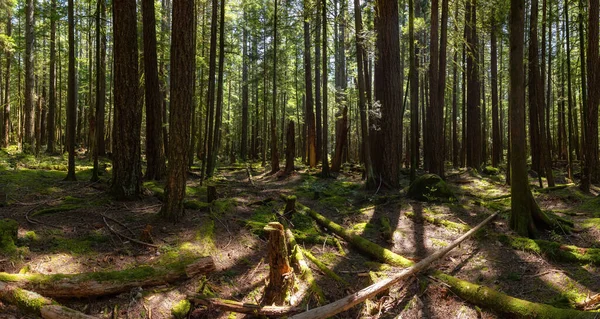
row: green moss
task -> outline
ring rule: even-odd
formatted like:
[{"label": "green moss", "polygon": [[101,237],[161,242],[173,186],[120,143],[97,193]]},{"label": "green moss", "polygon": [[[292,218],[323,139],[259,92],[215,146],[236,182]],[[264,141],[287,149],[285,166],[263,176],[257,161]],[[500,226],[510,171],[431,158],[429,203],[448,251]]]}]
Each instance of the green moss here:
[{"label": "green moss", "polygon": [[500,171],[499,169],[492,166],[487,166],[483,168],[482,173],[486,175],[497,175],[501,172]]},{"label": "green moss", "polygon": [[37,314],[39,314],[42,307],[43,306],[51,304],[51,301],[36,293],[18,288],[15,288],[13,292],[13,297],[20,309],[24,309],[27,311]]},{"label": "green moss", "polygon": [[455,196],[447,184],[438,176],[434,174],[425,174],[418,177],[410,186],[407,194],[411,198],[422,201],[451,201],[455,199]]},{"label": "green moss", "polygon": [[392,267],[387,264],[377,262],[369,261],[364,262],[365,266],[371,270],[378,271],[386,271],[392,269],[390,268]]},{"label": "green moss", "polygon": [[[427,214],[423,213],[422,214],[421,218],[426,221],[432,224],[443,227],[447,229],[459,232],[464,232],[470,230],[470,226],[464,224],[458,223],[443,219],[433,217]],[[404,213],[404,215],[412,219],[417,218],[414,212],[409,211]]]},{"label": "green moss", "polygon": [[449,245],[448,242],[434,238],[431,238],[431,241],[433,245],[440,247],[447,247]]},{"label": "green moss", "polygon": [[15,243],[17,241],[18,233],[18,224],[16,220],[10,219],[2,219],[0,222],[0,252],[1,252],[7,255],[13,255],[17,250]]},{"label": "green moss", "polygon": [[273,221],[277,221],[277,218],[274,212],[273,202],[268,204],[259,206],[255,209],[253,214],[251,215],[249,219],[244,220],[247,227],[249,227],[252,232],[260,236],[265,236],[264,228],[268,223]]},{"label": "green moss", "polygon": [[592,227],[600,230],[600,218],[589,218],[591,219],[587,219],[580,225],[584,228],[592,228]]},{"label": "green moss", "polygon": [[182,319],[186,318],[191,308],[191,306],[190,302],[186,299],[182,300],[176,304],[175,304],[171,310],[171,313],[175,319]]},{"label": "green moss", "polygon": [[237,201],[233,198],[226,198],[222,199],[218,199],[212,202],[212,212],[220,215],[228,212],[236,205]]},{"label": "green moss", "polygon": [[380,218],[381,230],[380,228],[381,233],[384,238],[389,239],[392,237],[392,233],[393,233],[390,221],[388,217],[387,216],[383,216]]},{"label": "green moss", "polygon": [[43,209],[36,211],[31,214],[32,217],[42,215],[55,213],[60,212],[70,211],[78,209],[82,207],[81,205],[67,204],[63,205],[61,205]]},{"label": "green moss", "polygon": [[502,234],[498,234],[497,237],[499,241],[513,248],[530,252],[542,255],[549,259],[558,261],[582,263],[586,264],[589,263],[596,265],[600,265],[600,249],[594,248],[584,248],[568,245],[563,245],[559,243],[543,240],[536,240],[520,237],[515,237]]}]

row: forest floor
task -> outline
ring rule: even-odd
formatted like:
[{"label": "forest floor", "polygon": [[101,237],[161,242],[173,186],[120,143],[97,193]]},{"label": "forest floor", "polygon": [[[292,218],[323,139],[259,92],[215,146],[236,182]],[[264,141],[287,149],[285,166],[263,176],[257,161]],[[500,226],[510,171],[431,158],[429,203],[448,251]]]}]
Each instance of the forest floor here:
[{"label": "forest floor", "polygon": [[[594,308],[592,301],[600,290],[600,256],[586,257],[587,249],[600,248],[600,199],[580,192],[575,185],[567,184],[565,188],[544,192],[537,187],[537,178],[530,178],[535,198],[543,209],[574,222],[576,232],[550,231],[542,233],[540,238],[551,242],[557,250],[546,249],[548,242],[520,240],[508,227],[510,198],[497,198],[510,193],[503,174],[488,176],[465,170],[449,170],[446,178],[457,199],[448,203],[415,201],[407,198],[408,176],[403,180],[403,191],[365,190],[359,170],[348,165],[336,178],[321,179],[316,171],[299,166],[296,172],[284,178],[269,174],[257,164],[250,165],[252,185],[245,165],[230,165],[219,168],[215,177],[200,186],[198,167],[192,167],[187,186],[187,199],[206,202],[206,183],[216,186],[219,197],[215,202],[188,209],[182,223],[174,224],[158,218],[162,184],[146,181],[144,196],[136,201],[119,202],[108,196],[110,162],[102,162],[106,171],[96,183],[90,182],[91,164],[83,157],[78,160],[77,182],[62,182],[66,174],[66,158],[45,156],[35,157],[9,150],[0,152],[0,204],[0,218],[13,218],[20,224],[16,253],[0,255],[0,271],[10,273],[64,274],[125,269],[142,264],[152,264],[181,253],[214,256],[217,272],[168,285],[134,289],[127,293],[105,297],[58,300],[61,304],[100,318],[171,318],[173,308],[189,295],[200,294],[247,302],[259,302],[268,276],[267,243],[263,228],[269,222],[278,220],[277,213],[283,210],[282,194],[296,195],[300,202],[355,233],[414,261],[418,261],[449,243],[496,211],[502,212],[484,231],[467,240],[431,267],[457,277],[495,289],[514,297],[564,308]],[[299,243],[344,280],[336,281],[308,262],[328,302],[332,302],[397,272],[401,269],[379,263],[363,255],[343,240],[319,226],[308,216],[296,214],[289,219]],[[502,318],[506,316],[471,304],[457,296],[444,284],[423,273],[393,287],[388,293],[369,300],[337,316],[343,318]],[[192,306],[188,318],[240,318],[244,316]],[[117,232],[132,233],[139,239],[151,240],[158,248],[141,245],[121,238],[108,228],[103,216],[113,217],[125,227],[107,220]],[[0,303],[0,318],[23,318],[23,314],[14,306]],[[582,249],[564,258],[564,245],[578,246]],[[315,298],[305,298],[304,306],[310,308],[317,306]],[[568,183],[561,170],[556,170],[557,180]]]}]

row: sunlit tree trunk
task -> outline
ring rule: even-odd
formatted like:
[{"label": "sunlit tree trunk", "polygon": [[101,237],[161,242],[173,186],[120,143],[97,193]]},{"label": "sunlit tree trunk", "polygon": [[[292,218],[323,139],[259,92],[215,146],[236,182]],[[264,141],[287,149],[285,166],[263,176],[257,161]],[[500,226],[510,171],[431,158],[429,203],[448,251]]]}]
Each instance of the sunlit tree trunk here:
[{"label": "sunlit tree trunk", "polygon": [[586,134],[585,157],[584,169],[582,181],[582,190],[589,191],[590,183],[599,181],[598,156],[598,105],[600,102],[600,93],[598,90],[600,75],[597,73],[600,72],[599,43],[599,0],[588,0],[588,19],[587,24],[588,29],[587,38],[587,64],[589,68],[587,75],[588,87],[590,88],[587,103],[586,117],[587,121],[585,125]]}]

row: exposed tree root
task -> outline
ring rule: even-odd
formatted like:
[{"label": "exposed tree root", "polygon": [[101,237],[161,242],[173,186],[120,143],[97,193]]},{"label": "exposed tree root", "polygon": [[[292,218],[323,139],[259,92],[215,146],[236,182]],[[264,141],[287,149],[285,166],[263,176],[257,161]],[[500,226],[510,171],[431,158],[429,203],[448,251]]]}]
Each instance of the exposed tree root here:
[{"label": "exposed tree root", "polygon": [[154,286],[168,283],[187,278],[199,273],[207,273],[215,270],[215,265],[211,256],[201,258],[185,258],[184,260],[165,264],[159,264],[151,266],[147,265],[119,271],[96,272],[73,274],[56,274],[52,275],[34,274],[16,274],[0,273],[0,283],[4,282],[16,287],[32,290],[45,296],[56,298],[87,297],[110,295],[129,291],[133,288],[140,287]]}]

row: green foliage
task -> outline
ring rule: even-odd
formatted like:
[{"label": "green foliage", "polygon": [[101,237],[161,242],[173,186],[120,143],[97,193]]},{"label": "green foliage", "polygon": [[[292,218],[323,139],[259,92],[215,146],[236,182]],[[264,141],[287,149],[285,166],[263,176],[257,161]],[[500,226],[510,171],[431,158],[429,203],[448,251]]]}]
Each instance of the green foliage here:
[{"label": "green foliage", "polygon": [[15,243],[17,241],[18,233],[18,224],[16,220],[10,219],[2,219],[0,222],[0,250],[3,254],[10,255],[14,254],[17,250]]},{"label": "green foliage", "polygon": [[500,172],[500,170],[499,169],[492,166],[485,166],[482,171],[483,174],[488,175],[494,176],[499,174]]},{"label": "green foliage", "polygon": [[171,310],[171,313],[175,319],[182,319],[186,318],[191,308],[191,303],[186,299],[185,299],[175,304]]}]

